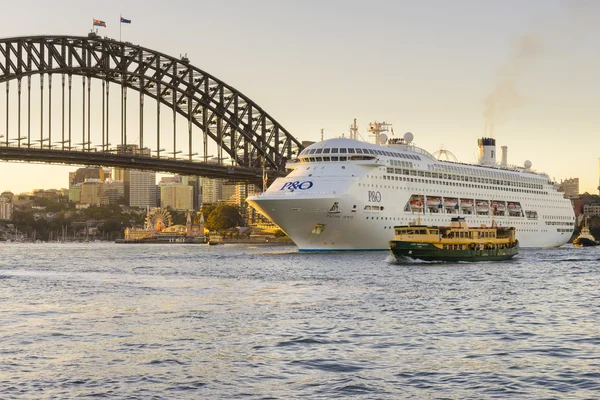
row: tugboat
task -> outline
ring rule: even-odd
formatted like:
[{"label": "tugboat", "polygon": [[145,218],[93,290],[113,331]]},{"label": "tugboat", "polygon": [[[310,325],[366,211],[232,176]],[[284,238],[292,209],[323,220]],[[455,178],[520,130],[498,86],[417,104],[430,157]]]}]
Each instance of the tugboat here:
[{"label": "tugboat", "polygon": [[507,260],[518,254],[519,246],[514,227],[483,226],[476,228],[469,228],[463,217],[453,217],[449,226],[443,227],[412,224],[394,227],[394,239],[389,242],[389,249],[399,263],[406,258],[416,259],[428,261],[492,261]]},{"label": "tugboat", "polygon": [[578,237],[572,241],[575,247],[583,247],[596,246],[599,244],[591,233],[586,223],[585,222]]}]

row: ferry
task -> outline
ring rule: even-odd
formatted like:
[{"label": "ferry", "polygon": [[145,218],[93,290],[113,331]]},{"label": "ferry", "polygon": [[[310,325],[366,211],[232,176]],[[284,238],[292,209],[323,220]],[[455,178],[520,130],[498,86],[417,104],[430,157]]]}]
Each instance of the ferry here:
[{"label": "ferry", "polygon": [[453,217],[449,227],[412,224],[394,227],[394,238],[389,243],[389,249],[398,262],[402,262],[408,258],[429,261],[497,261],[510,259],[518,254],[519,244],[515,234],[515,229],[511,227],[507,228],[494,226],[490,227],[485,226],[470,228],[465,221],[464,217]]},{"label": "ferry", "polygon": [[419,215],[425,225],[441,225],[451,217],[462,216],[469,226],[491,225],[493,219],[497,226],[513,226],[521,247],[557,247],[566,243],[572,235],[575,224],[575,216],[570,200],[564,198],[557,185],[547,174],[533,171],[531,161],[525,161],[522,167],[507,164],[507,147],[503,145],[501,161],[496,162],[496,140],[485,137],[478,140],[478,163],[470,164],[438,159],[425,150],[413,144],[413,135],[409,132],[402,137],[388,139],[387,134],[390,124],[376,122],[369,124],[369,131],[376,137],[374,145],[357,139],[355,123],[349,138],[334,138],[320,141],[305,148],[296,159],[286,165],[291,171],[286,177],[278,178],[260,195],[248,197],[248,203],[280,227],[295,243],[302,252],[327,251],[387,250],[394,226],[414,223]]}]

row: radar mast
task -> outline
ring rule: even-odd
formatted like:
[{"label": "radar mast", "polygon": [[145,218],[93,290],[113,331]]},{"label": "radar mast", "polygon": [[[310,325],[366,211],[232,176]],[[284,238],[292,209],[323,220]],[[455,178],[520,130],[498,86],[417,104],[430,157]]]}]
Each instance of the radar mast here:
[{"label": "radar mast", "polygon": [[369,123],[368,132],[372,133],[375,137],[376,144],[384,144],[387,140],[388,136],[384,133],[391,131],[392,135],[393,133],[392,125],[385,122],[379,122],[377,121]]}]

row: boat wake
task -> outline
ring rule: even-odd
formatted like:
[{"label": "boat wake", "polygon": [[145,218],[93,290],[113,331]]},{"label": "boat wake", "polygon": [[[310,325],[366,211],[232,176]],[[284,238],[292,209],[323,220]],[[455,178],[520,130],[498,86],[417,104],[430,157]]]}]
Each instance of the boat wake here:
[{"label": "boat wake", "polygon": [[427,261],[418,259],[414,259],[406,256],[400,256],[397,258],[391,254],[386,257],[385,262],[389,264],[396,265],[408,265],[406,264],[414,265],[418,265],[439,264],[446,263],[443,261]]}]

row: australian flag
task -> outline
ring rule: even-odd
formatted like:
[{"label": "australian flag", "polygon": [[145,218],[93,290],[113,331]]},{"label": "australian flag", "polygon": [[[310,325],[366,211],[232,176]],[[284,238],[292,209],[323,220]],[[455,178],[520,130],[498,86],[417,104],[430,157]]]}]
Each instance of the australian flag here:
[{"label": "australian flag", "polygon": [[93,22],[93,26],[97,26],[106,27],[106,23],[105,22],[100,20],[94,19]]},{"label": "australian flag", "polygon": [[120,17],[120,22],[122,23],[131,24],[131,20],[130,19],[126,19],[122,17]]}]

